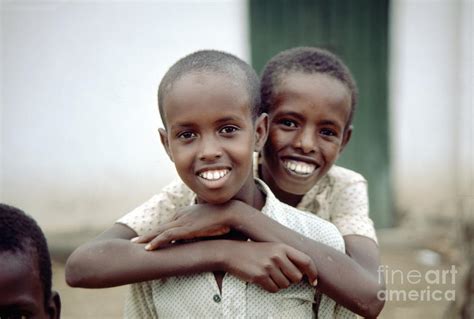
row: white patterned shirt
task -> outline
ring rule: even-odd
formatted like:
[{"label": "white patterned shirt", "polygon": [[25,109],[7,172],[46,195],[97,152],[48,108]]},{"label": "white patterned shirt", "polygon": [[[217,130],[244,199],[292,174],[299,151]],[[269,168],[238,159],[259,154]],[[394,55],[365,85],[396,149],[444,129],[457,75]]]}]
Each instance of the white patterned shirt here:
[{"label": "white patterned shirt", "polygon": [[[354,171],[339,166],[333,165],[330,169],[303,197],[297,206],[298,209],[311,212],[322,218],[331,222],[337,227],[343,236],[350,235],[358,235],[367,237],[378,243],[373,222],[369,216],[369,206],[367,186],[367,181],[362,175]],[[259,153],[254,152],[253,160],[254,164],[254,176],[259,177],[259,168],[261,159]]]},{"label": "white patterned shirt", "polygon": [[296,208],[305,211],[309,211],[320,217],[333,223],[339,230],[343,236],[350,235],[358,235],[367,237],[373,240],[377,243],[377,239],[373,222],[369,216],[369,208],[367,186],[367,180],[361,175],[353,171],[339,166],[333,165],[326,175],[304,195],[302,199]]},{"label": "white patterned shirt", "polygon": [[[314,316],[312,306],[317,290],[304,281],[293,285],[276,293],[269,293],[255,284],[247,283],[229,274],[224,275],[221,294],[212,272],[193,275],[174,277],[164,279],[132,284],[126,299],[125,318],[292,318],[310,318]],[[160,193],[122,218],[117,221],[135,230],[139,235],[154,231],[156,227],[172,219],[176,210],[194,204],[195,194],[180,181],[168,186]],[[258,181],[261,189],[266,195],[266,202],[262,212],[279,223],[302,234],[307,237],[344,252],[344,243],[340,234],[335,226],[315,216],[280,202],[263,182]],[[322,294],[318,312],[318,318],[336,318],[336,305],[334,301]],[[347,311],[347,316],[342,315],[337,318],[354,318],[353,314]]]}]

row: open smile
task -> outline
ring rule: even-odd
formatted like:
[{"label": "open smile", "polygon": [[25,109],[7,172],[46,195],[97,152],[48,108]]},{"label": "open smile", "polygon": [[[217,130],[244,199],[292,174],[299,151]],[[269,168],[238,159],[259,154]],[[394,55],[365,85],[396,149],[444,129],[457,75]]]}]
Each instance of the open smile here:
[{"label": "open smile", "polygon": [[198,175],[201,182],[209,188],[215,189],[216,188],[222,187],[226,181],[229,177],[231,170],[227,168],[224,168],[220,169],[206,169],[199,171],[197,175]]},{"label": "open smile", "polygon": [[314,172],[319,166],[316,165],[312,163],[309,163],[302,161],[291,159],[285,159],[282,161],[283,165],[286,169],[289,172],[293,175],[304,177],[312,175]]}]

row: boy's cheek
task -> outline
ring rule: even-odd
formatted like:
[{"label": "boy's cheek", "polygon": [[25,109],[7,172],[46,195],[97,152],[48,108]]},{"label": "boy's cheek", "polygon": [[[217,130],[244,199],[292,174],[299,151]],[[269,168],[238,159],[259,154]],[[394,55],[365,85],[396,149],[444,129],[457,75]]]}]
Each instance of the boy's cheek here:
[{"label": "boy's cheek", "polygon": [[267,148],[268,149],[272,149],[272,151],[276,151],[280,149],[291,145],[292,144],[293,136],[293,135],[295,135],[290,132],[285,132],[281,130],[275,130],[271,132],[266,144]]}]

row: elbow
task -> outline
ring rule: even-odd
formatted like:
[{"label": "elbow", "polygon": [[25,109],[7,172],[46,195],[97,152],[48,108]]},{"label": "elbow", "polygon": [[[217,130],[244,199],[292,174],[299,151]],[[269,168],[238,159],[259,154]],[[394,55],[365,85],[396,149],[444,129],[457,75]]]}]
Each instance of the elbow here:
[{"label": "elbow", "polygon": [[76,261],[72,255],[67,261],[65,268],[65,279],[67,284],[71,287],[83,287],[84,283],[84,279],[82,275],[81,266],[80,262]]},{"label": "elbow", "polygon": [[373,301],[366,305],[365,310],[361,315],[365,318],[377,318],[382,310],[384,306],[385,302],[385,300],[377,298],[376,297]]},{"label": "elbow", "polygon": [[77,255],[75,251],[68,259],[66,263],[65,270],[65,279],[67,284],[71,287],[78,287],[87,288],[87,270],[83,265],[80,259]]},{"label": "elbow", "polygon": [[385,302],[384,296],[386,295],[379,292],[386,290],[384,285],[378,285],[378,287],[377,291],[368,298],[367,301],[360,305],[360,313],[357,313],[360,315],[365,318],[377,318],[383,309]]},{"label": "elbow", "polygon": [[70,287],[91,288],[96,288],[98,283],[96,282],[97,277],[97,273],[96,273],[88,260],[89,259],[87,255],[89,254],[88,250],[81,247],[75,250],[72,255],[67,260],[65,268],[65,278],[66,282]]}]

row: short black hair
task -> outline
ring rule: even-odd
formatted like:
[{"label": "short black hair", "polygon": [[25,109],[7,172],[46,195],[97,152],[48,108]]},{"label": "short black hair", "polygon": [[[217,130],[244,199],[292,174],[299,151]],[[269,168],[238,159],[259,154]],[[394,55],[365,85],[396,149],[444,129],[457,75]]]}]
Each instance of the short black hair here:
[{"label": "short black hair", "polygon": [[52,278],[51,261],[46,239],[42,231],[34,219],[27,215],[20,209],[4,204],[0,204],[0,253],[8,252],[26,254],[30,255],[36,260],[39,271],[40,279],[43,287],[44,303],[46,310],[52,293]]},{"label": "short black hair", "polygon": [[343,61],[334,54],[324,49],[313,47],[296,47],[279,53],[269,60],[262,71],[261,80],[261,95],[263,112],[270,112],[272,103],[274,91],[282,79],[282,76],[286,75],[291,72],[300,72],[310,74],[320,73],[325,74],[338,80],[347,87],[351,95],[351,110],[348,121],[346,124],[346,128],[350,126],[352,122],[358,98],[358,90],[354,79],[350,71]]},{"label": "short black hair", "polygon": [[160,115],[166,129],[166,120],[164,114],[163,105],[164,97],[172,87],[174,83],[184,75],[194,72],[214,72],[228,75],[243,82],[244,86],[247,90],[251,109],[252,119],[255,120],[261,112],[260,103],[260,80],[254,69],[248,64],[239,58],[231,54],[225,52],[214,50],[201,50],[190,54],[182,58],[172,65],[161,80],[158,91],[158,103]]}]

